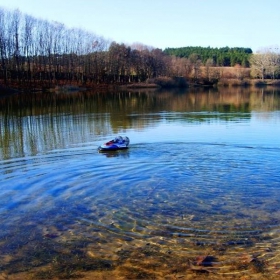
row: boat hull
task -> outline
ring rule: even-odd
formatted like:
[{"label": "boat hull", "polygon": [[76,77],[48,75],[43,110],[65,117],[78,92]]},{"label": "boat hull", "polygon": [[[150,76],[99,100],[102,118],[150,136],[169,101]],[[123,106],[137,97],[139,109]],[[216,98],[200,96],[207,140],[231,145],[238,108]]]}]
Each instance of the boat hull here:
[{"label": "boat hull", "polygon": [[98,149],[100,151],[112,151],[121,150],[125,150],[129,148],[127,147],[105,147],[99,146]]}]

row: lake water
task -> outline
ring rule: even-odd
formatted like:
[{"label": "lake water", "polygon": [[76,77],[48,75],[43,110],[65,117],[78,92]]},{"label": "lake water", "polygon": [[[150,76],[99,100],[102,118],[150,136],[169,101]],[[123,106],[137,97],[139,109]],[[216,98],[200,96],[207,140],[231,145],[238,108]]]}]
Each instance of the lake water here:
[{"label": "lake water", "polygon": [[[1,220],[0,243],[0,279],[220,279],[277,279],[280,275],[280,91],[276,89],[225,88],[159,91],[83,92],[67,94],[26,94],[19,96],[1,97],[0,102],[0,214]],[[97,151],[98,146],[118,135],[129,136],[131,144],[129,150],[103,153]]]}]

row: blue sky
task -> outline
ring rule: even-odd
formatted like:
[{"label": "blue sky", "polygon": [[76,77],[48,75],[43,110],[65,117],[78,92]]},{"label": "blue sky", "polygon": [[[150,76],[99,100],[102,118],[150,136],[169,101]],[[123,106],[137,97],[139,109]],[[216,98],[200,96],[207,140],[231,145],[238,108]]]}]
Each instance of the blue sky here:
[{"label": "blue sky", "polygon": [[5,8],[12,9],[18,8],[21,12],[43,19],[58,21],[69,27],[78,27],[92,32],[105,38],[121,43],[131,44],[137,42],[158,48],[191,46],[216,47],[251,47],[254,52],[260,49],[270,47],[278,47],[280,43],[280,0],[237,0],[233,1],[219,0],[143,0],[139,1],[117,0],[19,0],[0,0],[0,6]]}]

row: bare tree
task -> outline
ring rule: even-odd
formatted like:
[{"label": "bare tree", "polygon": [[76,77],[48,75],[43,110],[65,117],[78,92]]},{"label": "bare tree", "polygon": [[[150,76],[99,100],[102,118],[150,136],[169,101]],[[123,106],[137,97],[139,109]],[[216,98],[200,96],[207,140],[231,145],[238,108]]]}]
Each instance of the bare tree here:
[{"label": "bare tree", "polygon": [[250,59],[250,62],[252,70],[252,74],[254,77],[258,77],[262,79],[263,81],[266,76],[270,76],[273,80],[275,77],[275,73],[279,70],[280,64],[280,56],[278,52],[275,50],[279,50],[276,48],[266,48],[252,55]]},{"label": "bare tree", "polygon": [[260,79],[264,80],[267,68],[268,68],[269,64],[269,60],[267,54],[266,54],[256,53],[258,54],[253,54],[250,58],[250,62],[252,70],[252,75],[255,77],[262,78]]},{"label": "bare tree", "polygon": [[20,60],[21,56],[20,41],[20,28],[21,18],[21,14],[19,10],[14,10],[11,16],[10,35],[11,37],[12,35],[12,44],[13,58],[15,65],[14,69],[16,76],[16,78],[19,82],[20,78],[21,70]]},{"label": "bare tree", "polygon": [[202,62],[198,55],[194,53],[189,56],[189,59],[193,67],[193,77],[194,81],[197,81],[201,76],[201,70]]},{"label": "bare tree", "polygon": [[6,66],[8,56],[7,51],[7,46],[8,40],[6,24],[7,24],[7,14],[4,9],[0,8],[0,49],[1,61],[1,65],[4,81],[6,85],[8,77],[7,68],[7,64]]},{"label": "bare tree", "polygon": [[25,15],[24,18],[24,23],[22,32],[22,41],[23,57],[26,58],[27,62],[27,72],[27,78],[30,83],[32,79],[33,68],[32,70],[31,68],[31,64],[32,66],[34,65],[30,63],[32,58],[35,54],[34,45],[35,41],[33,37],[34,37],[35,19],[29,15]]},{"label": "bare tree", "polygon": [[278,48],[270,48],[268,52],[269,65],[267,73],[273,79],[275,79],[275,75],[279,72],[280,66],[280,56],[278,50]]},{"label": "bare tree", "polygon": [[212,73],[211,69],[212,70],[214,66],[214,62],[213,58],[209,58],[209,60],[208,58],[205,64],[206,74],[206,76],[209,82],[210,81],[212,80]]}]

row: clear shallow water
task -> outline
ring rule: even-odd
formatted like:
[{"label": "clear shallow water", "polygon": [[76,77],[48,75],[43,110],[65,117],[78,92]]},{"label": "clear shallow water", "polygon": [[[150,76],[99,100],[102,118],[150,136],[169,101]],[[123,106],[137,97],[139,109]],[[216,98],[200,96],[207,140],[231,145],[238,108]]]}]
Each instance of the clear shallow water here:
[{"label": "clear shallow water", "polygon": [[[280,125],[279,96],[274,94],[273,103],[271,93],[267,93],[268,103],[261,94],[261,101],[255,96],[253,105],[258,101],[262,106],[245,105],[246,109],[217,110],[221,102],[214,103],[215,110],[204,106],[187,109],[192,93],[177,94],[171,93],[130,93],[130,96],[117,94],[95,107],[99,94],[87,99],[87,105],[80,101],[72,108],[68,106],[54,108],[60,112],[54,114],[50,106],[48,114],[27,115],[25,110],[19,117],[12,114],[2,116],[1,125],[0,202],[1,227],[0,238],[0,269],[3,276],[31,278],[39,279],[85,277],[106,277],[139,279],[171,277],[199,277],[212,278],[249,276],[258,279],[273,278],[278,275],[280,268],[279,240],[280,236]],[[130,136],[131,144],[129,150],[110,153],[98,153],[97,146],[117,134]],[[217,93],[207,93],[208,101],[217,99]],[[143,95],[147,99],[143,107],[131,106],[141,102]],[[223,93],[227,105],[233,94]],[[248,92],[243,98],[247,102],[255,93]],[[203,99],[206,93],[195,93],[194,97]],[[177,106],[185,102],[185,109]],[[115,111],[111,108],[124,108]]]}]

